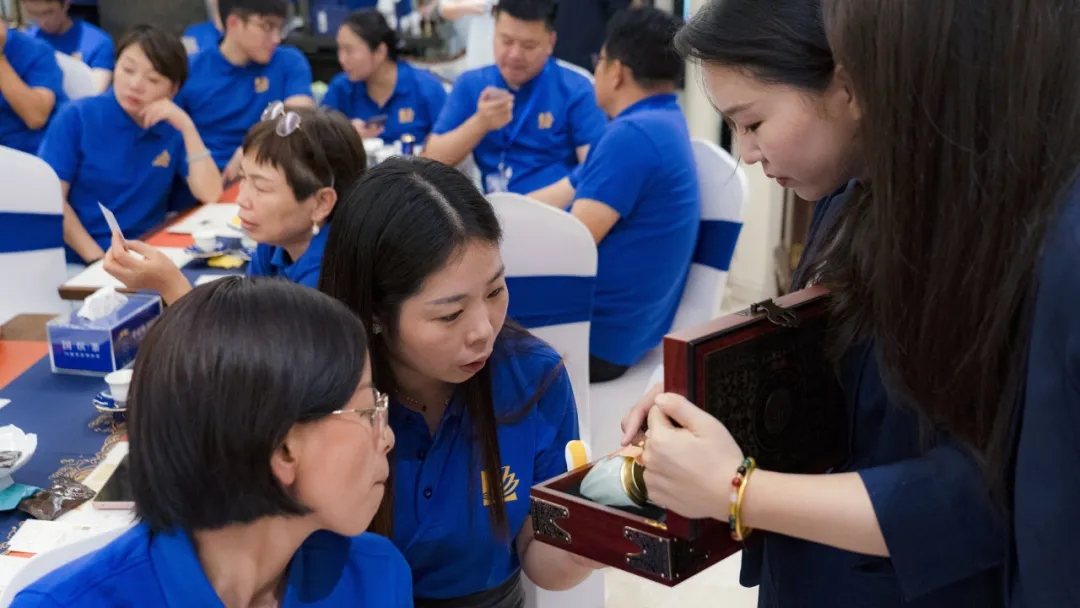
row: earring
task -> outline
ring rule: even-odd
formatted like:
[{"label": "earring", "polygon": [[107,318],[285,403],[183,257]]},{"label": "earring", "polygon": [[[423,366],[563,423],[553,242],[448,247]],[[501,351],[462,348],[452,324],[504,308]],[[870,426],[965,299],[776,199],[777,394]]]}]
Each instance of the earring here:
[{"label": "earring", "polygon": [[318,224],[314,222],[312,229],[312,235],[315,236],[319,235],[320,231],[320,228]]},{"label": "earring", "polygon": [[380,323],[376,321],[373,324],[372,330],[374,334],[379,335],[377,334],[381,334],[383,329]]}]

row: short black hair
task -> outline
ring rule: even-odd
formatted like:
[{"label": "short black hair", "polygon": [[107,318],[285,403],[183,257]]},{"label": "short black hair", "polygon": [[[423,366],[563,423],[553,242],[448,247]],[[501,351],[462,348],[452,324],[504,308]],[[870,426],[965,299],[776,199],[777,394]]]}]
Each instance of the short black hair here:
[{"label": "short black hair", "polygon": [[604,46],[604,52],[608,60],[617,60],[630,69],[636,81],[646,87],[682,81],[685,70],[685,63],[674,47],[674,37],[682,25],[682,20],[667,12],[653,7],[644,7],[619,11],[609,22],[607,36]]},{"label": "short black hair", "polygon": [[354,182],[362,176],[367,167],[367,158],[362,139],[348,119],[338,111],[330,108],[291,107],[287,110],[300,116],[300,128],[284,138],[276,133],[279,120],[260,121],[248,131],[242,144],[243,154],[253,153],[257,162],[281,169],[296,199],[302,202],[322,188],[332,186],[337,191],[339,205]]},{"label": "short black hair", "polygon": [[135,363],[128,414],[130,480],[137,516],[155,532],[175,530],[209,530],[275,516],[302,515],[309,511],[282,487],[271,470],[271,457],[294,425],[317,421],[346,406],[359,388],[367,358],[367,338],[363,325],[345,306],[318,291],[274,278],[229,277],[197,288],[166,309],[143,340]]},{"label": "short black hair", "polygon": [[252,16],[277,17],[285,19],[288,13],[289,0],[219,0],[219,8],[222,24],[225,24],[230,15],[236,15],[245,19]]},{"label": "short black hair", "polygon": [[558,7],[557,3],[553,0],[500,0],[494,8],[494,13],[497,17],[499,13],[505,13],[510,16],[521,21],[534,22],[543,22],[548,29],[553,31]]},{"label": "short black hair", "polygon": [[376,9],[364,9],[352,12],[346,19],[343,26],[347,28],[363,41],[373,51],[377,50],[380,44],[386,44],[387,56],[391,61],[397,61],[401,46],[398,34],[389,24],[384,15]]},{"label": "short black hair", "polygon": [[182,41],[174,34],[158,26],[145,24],[140,24],[131,27],[119,40],[115,49],[115,59],[119,60],[122,53],[130,46],[137,45],[147,57],[156,72],[168,79],[178,87],[183,86],[189,75],[189,59]]},{"label": "short black hair", "polygon": [[698,11],[676,37],[676,46],[680,53],[691,59],[745,71],[763,82],[790,86],[812,92],[823,92],[831,85],[836,66],[824,26],[822,0],[770,0],[765,7],[760,0],[711,0]]}]

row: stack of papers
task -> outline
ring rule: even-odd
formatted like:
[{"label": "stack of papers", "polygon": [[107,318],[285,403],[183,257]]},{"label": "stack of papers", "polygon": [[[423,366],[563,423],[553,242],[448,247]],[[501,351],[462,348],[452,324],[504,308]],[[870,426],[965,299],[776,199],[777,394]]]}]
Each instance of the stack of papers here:
[{"label": "stack of papers", "polygon": [[230,236],[234,237],[240,234],[231,222],[238,215],[239,205],[230,203],[206,204],[185,218],[167,228],[167,232],[173,234],[191,234],[204,231],[211,231],[221,236]]},{"label": "stack of papers", "polygon": [[[63,286],[70,288],[89,288],[94,290],[104,287],[127,288],[124,284],[104,270],[102,260],[91,265],[74,277],[65,282]],[[183,248],[173,248],[163,247],[158,249],[179,267],[183,267],[193,259]]]}]

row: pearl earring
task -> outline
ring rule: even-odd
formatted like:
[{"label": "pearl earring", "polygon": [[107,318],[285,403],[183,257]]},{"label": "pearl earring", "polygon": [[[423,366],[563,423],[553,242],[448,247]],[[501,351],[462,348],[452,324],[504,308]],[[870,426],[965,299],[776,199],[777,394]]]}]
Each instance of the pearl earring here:
[{"label": "pearl earring", "polygon": [[319,235],[320,231],[320,228],[318,224],[314,222],[312,229],[312,235],[315,236]]}]

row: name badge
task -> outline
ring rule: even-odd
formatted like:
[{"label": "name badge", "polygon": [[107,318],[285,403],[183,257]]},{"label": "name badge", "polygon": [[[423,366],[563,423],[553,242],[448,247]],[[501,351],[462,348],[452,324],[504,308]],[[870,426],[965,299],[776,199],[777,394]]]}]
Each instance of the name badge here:
[{"label": "name badge", "polygon": [[485,176],[485,182],[488,193],[494,193],[509,192],[509,184],[512,177],[512,168],[500,164],[496,172]]}]

